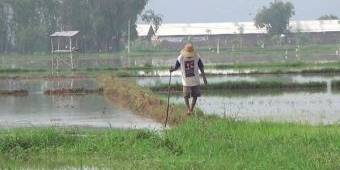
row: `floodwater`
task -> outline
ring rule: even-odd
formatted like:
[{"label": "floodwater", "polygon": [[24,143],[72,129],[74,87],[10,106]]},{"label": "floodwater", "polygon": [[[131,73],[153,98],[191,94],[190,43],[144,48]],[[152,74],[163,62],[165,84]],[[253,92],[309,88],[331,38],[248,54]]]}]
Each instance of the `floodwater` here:
[{"label": "floodwater", "polygon": [[[219,96],[206,94],[198,100],[197,106],[206,113],[218,115],[224,117],[234,118],[238,120],[265,120],[297,122],[316,124],[331,124],[340,123],[340,94],[312,93],[301,92],[299,93],[284,93],[276,95],[252,95],[252,94],[237,96]],[[179,103],[183,102],[182,96],[171,97],[171,102]]]},{"label": "floodwater", "polygon": [[32,80],[4,79],[0,81],[0,90],[19,90],[23,89],[29,91],[29,95],[20,97],[10,96],[0,96],[0,128],[27,127],[65,126],[106,128],[149,128],[153,129],[160,128],[161,125],[151,120],[137,116],[129,111],[120,109],[111,104],[101,95],[97,94],[68,96],[47,96],[43,95],[44,90],[59,88],[72,88],[94,89],[98,88],[94,79],[76,79],[42,80],[40,79]]},{"label": "floodwater", "polygon": [[98,88],[97,85],[96,81],[94,79],[80,78],[65,78],[43,79],[22,79],[9,78],[5,79],[0,79],[0,90],[27,90],[31,93],[42,93],[47,90],[56,89],[81,89],[81,88],[90,90],[94,90]]},{"label": "floodwater", "polygon": [[[238,120],[268,120],[288,122],[298,122],[314,124],[335,124],[340,123],[340,94],[338,90],[332,89],[331,84],[332,81],[340,80],[340,76],[310,75],[306,76],[300,75],[254,75],[252,76],[219,76],[209,77],[208,80],[211,83],[215,83],[229,81],[248,81],[252,82],[261,81],[305,82],[327,82],[327,90],[315,91],[301,90],[303,91],[282,91],[278,90],[274,91],[263,90],[249,91],[231,91],[227,90],[203,92],[203,96],[198,101],[197,106],[205,112],[205,113],[217,115],[223,117],[234,118]],[[168,82],[168,77],[158,77],[156,78],[140,78],[136,80],[139,85],[146,86],[152,86]],[[178,94],[173,94],[171,101],[175,103],[183,103],[183,98]],[[180,77],[175,77],[173,83],[181,83]]]}]

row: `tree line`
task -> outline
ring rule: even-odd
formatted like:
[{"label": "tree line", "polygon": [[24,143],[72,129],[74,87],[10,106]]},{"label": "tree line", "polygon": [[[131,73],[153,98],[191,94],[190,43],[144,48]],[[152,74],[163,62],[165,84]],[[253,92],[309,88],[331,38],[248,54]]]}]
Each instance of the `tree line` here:
[{"label": "tree line", "polygon": [[[280,35],[289,32],[288,28],[291,17],[295,15],[295,9],[294,5],[290,2],[283,1],[277,0],[279,1],[270,2],[269,7],[263,6],[261,10],[257,13],[254,20],[255,24],[258,28],[266,28],[270,35]],[[318,18],[318,20],[338,20],[339,18],[334,15],[330,14],[328,15],[323,15]]]},{"label": "tree line", "polygon": [[136,22],[138,17],[144,9],[149,0],[0,0],[0,53],[9,52],[29,53],[38,52],[47,52],[50,48],[49,35],[56,31],[77,30],[81,31],[80,38],[80,45],[81,49],[87,52],[105,52],[116,51],[123,48],[125,39],[127,35],[128,25],[130,22],[132,38],[137,37],[136,26]]}]

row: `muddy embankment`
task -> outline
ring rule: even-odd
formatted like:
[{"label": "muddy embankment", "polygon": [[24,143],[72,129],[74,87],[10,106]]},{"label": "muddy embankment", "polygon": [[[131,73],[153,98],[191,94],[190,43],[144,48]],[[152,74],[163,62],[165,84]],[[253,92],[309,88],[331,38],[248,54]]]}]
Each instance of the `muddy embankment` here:
[{"label": "muddy embankment", "polygon": [[[235,82],[229,81],[225,81],[227,82],[222,82],[210,84],[203,86],[202,85],[202,90],[207,91],[207,90],[211,91],[222,90],[231,90],[235,91],[236,90],[240,91],[245,90],[272,90],[293,91],[324,91],[328,88],[326,82],[313,82],[301,83],[289,82],[267,81],[252,82],[242,81]],[[150,88],[152,91],[165,92],[169,89],[167,84],[162,84],[151,87]],[[182,85],[180,84],[171,84],[170,89],[174,92],[182,91]]]},{"label": "muddy embankment", "polygon": [[27,90],[0,90],[0,96],[27,96],[29,93]]},{"label": "muddy embankment", "polygon": [[62,96],[69,95],[80,95],[97,94],[103,94],[103,90],[102,88],[96,89],[87,89],[79,88],[77,89],[60,89],[48,90],[44,91],[44,95],[58,95]]},{"label": "muddy embankment", "polygon": [[[162,100],[159,96],[155,95],[151,90],[145,89],[125,80],[122,80],[114,76],[107,75],[98,77],[98,81],[103,88],[105,97],[112,103],[119,106],[123,108],[127,108],[133,111],[137,114],[145,117],[153,119],[160,122],[164,122],[166,115],[167,101]],[[169,120],[169,124],[176,124],[181,122],[185,119],[185,115],[186,109],[184,105],[171,105],[170,109]]]}]

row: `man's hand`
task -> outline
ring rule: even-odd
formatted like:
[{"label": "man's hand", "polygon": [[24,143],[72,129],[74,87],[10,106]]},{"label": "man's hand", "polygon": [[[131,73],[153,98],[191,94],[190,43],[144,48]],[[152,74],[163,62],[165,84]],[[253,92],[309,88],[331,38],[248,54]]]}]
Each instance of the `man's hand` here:
[{"label": "man's hand", "polygon": [[203,79],[205,85],[209,85],[208,84],[204,70],[202,68],[201,72]]},{"label": "man's hand", "polygon": [[172,65],[169,69],[170,74],[171,73],[175,71],[175,70]]},{"label": "man's hand", "polygon": [[203,80],[205,85],[209,85],[208,84],[207,80],[205,76],[203,76]]}]

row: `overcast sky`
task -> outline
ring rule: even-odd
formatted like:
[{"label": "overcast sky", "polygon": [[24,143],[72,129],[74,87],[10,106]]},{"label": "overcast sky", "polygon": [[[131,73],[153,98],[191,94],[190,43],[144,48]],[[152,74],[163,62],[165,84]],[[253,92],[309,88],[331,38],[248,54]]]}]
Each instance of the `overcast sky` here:
[{"label": "overcast sky", "polygon": [[[161,13],[164,17],[163,19],[165,23],[188,22],[225,22],[248,21],[252,21],[254,18],[256,13],[264,5],[268,6],[271,0],[150,0],[147,9],[154,9],[156,13]],[[296,14],[292,19],[299,20],[313,20],[324,14],[333,14],[340,17],[340,0],[290,0],[295,7]]]}]

